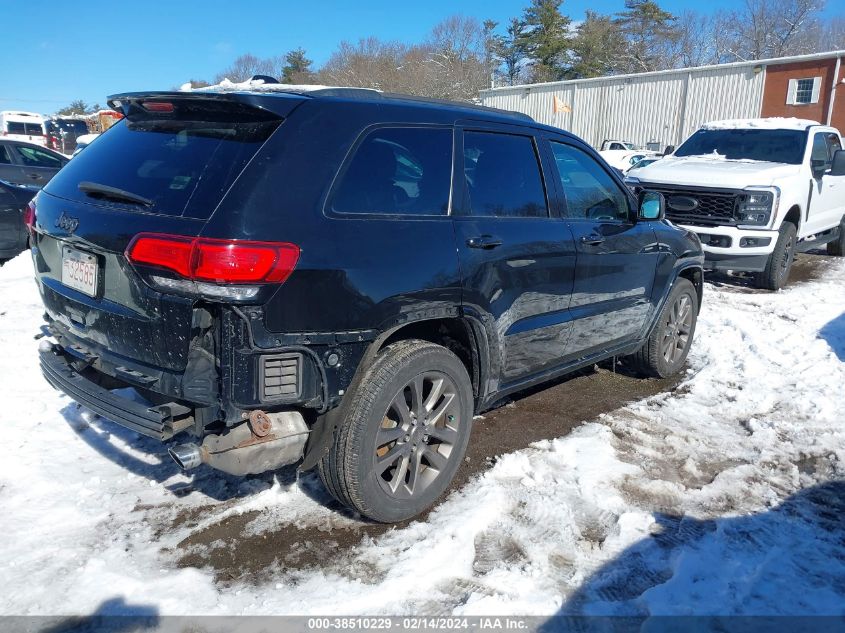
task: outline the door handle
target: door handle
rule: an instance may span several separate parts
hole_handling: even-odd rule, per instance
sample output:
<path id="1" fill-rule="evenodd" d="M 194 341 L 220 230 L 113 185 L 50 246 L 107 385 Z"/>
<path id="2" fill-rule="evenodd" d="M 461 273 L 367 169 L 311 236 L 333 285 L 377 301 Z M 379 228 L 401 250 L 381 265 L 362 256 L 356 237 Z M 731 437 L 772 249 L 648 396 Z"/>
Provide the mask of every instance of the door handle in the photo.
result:
<path id="1" fill-rule="evenodd" d="M 43 177 L 39 174 L 28 174 L 31 179 L 38 180 L 42 178 Z"/>
<path id="2" fill-rule="evenodd" d="M 580 239 L 581 243 L 585 245 L 598 245 L 604 242 L 604 237 L 596 234 L 592 234 L 587 236 L 582 236 Z"/>
<path id="3" fill-rule="evenodd" d="M 503 239 L 489 235 L 480 236 L 468 238 L 466 241 L 467 246 L 471 248 L 483 249 L 487 250 L 495 248 L 503 244 Z"/>

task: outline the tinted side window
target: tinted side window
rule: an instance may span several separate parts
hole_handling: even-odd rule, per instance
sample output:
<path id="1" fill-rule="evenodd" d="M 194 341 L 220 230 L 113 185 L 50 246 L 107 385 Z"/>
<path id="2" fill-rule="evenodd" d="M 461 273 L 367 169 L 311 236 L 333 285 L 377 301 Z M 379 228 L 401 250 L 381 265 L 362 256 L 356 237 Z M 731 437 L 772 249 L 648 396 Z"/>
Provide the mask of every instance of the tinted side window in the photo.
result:
<path id="1" fill-rule="evenodd" d="M 339 213 L 364 213 L 418 215 L 436 215 L 447 214 L 451 181 L 453 134 L 451 128 L 380 128 L 370 133 L 358 147 L 342 175 L 332 202 L 332 209 Z"/>
<path id="2" fill-rule="evenodd" d="M 0 145 L 0 164 L 11 164 L 11 159 L 6 146 L 4 145 Z"/>
<path id="3" fill-rule="evenodd" d="M 825 133 L 818 133 L 814 135 L 811 153 L 811 163 L 815 166 L 829 166 L 830 162 L 830 158 L 829 149 Z"/>
<path id="4" fill-rule="evenodd" d="M 553 141 L 551 144 L 563 191 L 566 199 L 567 217 L 603 220 L 629 220 L 629 209 L 627 196 L 601 165 L 586 153 L 574 147 Z"/>
<path id="5" fill-rule="evenodd" d="M 478 216 L 522 217 L 548 217 L 548 208 L 537 155 L 532 137 L 497 133 L 477 132 L 465 132 L 464 137 L 464 166 L 471 214 Z"/>

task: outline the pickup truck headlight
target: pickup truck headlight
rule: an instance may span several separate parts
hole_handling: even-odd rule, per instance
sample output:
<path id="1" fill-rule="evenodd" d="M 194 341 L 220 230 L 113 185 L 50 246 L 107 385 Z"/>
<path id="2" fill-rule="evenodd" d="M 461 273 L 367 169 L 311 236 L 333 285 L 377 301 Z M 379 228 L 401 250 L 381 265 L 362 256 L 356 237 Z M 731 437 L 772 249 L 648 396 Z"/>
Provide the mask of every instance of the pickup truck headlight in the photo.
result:
<path id="1" fill-rule="evenodd" d="M 750 189 L 746 189 L 739 202 L 736 212 L 739 227 L 759 227 L 768 225 L 771 219 L 774 210 L 776 206 L 779 193 L 776 188 L 774 190 Z"/>

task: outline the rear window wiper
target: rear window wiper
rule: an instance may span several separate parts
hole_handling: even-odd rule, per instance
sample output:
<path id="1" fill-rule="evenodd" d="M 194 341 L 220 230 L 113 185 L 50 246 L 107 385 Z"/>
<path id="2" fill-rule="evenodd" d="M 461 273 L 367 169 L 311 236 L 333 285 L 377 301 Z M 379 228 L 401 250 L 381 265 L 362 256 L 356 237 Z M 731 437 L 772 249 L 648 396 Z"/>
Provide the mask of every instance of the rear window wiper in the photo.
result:
<path id="1" fill-rule="evenodd" d="M 153 200 L 125 190 L 98 183 L 87 181 L 83 181 L 78 184 L 78 189 L 83 192 L 93 197 L 99 197 L 141 205 L 147 207 L 153 206 L 154 202 Z"/>

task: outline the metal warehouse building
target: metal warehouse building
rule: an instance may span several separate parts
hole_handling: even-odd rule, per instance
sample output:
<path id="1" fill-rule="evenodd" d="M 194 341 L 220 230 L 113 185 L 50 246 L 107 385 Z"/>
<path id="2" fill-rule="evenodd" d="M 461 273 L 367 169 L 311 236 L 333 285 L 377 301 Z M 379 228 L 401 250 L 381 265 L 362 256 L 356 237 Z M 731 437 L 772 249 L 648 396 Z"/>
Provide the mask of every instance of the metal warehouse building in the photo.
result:
<path id="1" fill-rule="evenodd" d="M 604 139 L 626 140 L 643 146 L 650 144 L 662 149 L 667 145 L 678 145 L 705 122 L 722 119 L 786 116 L 816 120 L 845 130 L 845 69 L 842 63 L 845 50 L 827 53 L 627 75 L 495 88 L 483 91 L 480 96 L 483 105 L 527 113 L 538 121 L 571 131 L 597 148 Z"/>

